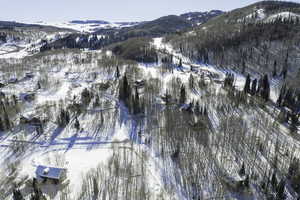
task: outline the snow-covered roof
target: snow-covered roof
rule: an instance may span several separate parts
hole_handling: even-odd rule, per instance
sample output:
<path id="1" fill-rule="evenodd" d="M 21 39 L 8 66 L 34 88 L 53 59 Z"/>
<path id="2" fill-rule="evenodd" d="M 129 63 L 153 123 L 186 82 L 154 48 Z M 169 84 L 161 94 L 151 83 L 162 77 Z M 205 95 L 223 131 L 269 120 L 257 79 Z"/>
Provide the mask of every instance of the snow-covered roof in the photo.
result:
<path id="1" fill-rule="evenodd" d="M 37 165 L 36 171 L 36 175 L 42 178 L 47 178 L 59 180 L 62 176 L 64 171 L 66 170 L 62 168 L 59 168 L 51 167 L 40 165 L 38 167 Z"/>

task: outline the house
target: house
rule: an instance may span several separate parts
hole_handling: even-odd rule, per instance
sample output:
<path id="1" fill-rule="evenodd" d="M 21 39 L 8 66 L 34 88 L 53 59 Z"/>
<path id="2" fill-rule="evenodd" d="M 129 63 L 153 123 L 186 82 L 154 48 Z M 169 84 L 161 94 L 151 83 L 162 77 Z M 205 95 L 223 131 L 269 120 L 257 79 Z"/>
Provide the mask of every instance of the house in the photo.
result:
<path id="1" fill-rule="evenodd" d="M 36 169 L 36 173 L 37 179 L 39 179 L 43 181 L 44 182 L 51 182 L 55 184 L 57 184 L 63 181 L 66 177 L 66 169 L 62 168 L 51 167 L 47 166 L 39 165 Z"/>

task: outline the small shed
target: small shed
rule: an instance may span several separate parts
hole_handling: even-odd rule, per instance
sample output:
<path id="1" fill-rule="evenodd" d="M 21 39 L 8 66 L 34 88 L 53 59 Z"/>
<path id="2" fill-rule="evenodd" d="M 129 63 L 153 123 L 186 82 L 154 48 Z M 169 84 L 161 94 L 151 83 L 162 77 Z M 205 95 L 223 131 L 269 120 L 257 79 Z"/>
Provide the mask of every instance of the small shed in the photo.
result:
<path id="1" fill-rule="evenodd" d="M 37 178 L 42 179 L 44 182 L 49 181 L 55 183 L 53 184 L 57 184 L 62 181 L 66 178 L 66 169 L 62 168 L 51 167 L 47 166 L 39 165 L 36 169 L 36 174 Z"/>

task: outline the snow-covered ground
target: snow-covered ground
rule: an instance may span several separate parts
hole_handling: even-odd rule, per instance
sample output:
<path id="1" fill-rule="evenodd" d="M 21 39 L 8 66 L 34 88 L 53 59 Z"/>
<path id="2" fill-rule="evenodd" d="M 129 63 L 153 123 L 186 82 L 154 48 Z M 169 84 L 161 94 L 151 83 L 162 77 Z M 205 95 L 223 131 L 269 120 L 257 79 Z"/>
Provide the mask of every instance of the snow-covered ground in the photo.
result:
<path id="1" fill-rule="evenodd" d="M 279 12 L 281 13 L 274 14 L 270 16 L 265 19 L 265 22 L 272 22 L 280 18 L 283 21 L 289 19 L 290 19 L 294 20 L 298 18 L 299 19 L 300 19 L 300 15 L 290 12 Z"/>
<path id="2" fill-rule="evenodd" d="M 29 79 L 21 79 L 18 83 L 6 85 L 1 91 L 9 95 L 15 94 L 19 97 L 21 93 L 32 91 L 36 94 L 34 101 L 22 104 L 22 112 L 15 116 L 14 123 L 18 124 L 20 115 L 29 116 L 46 115 L 52 117 L 44 128 L 44 132 L 41 136 L 31 127 L 24 129 L 18 125 L 16 129 L 0 135 L 0 174 L 9 168 L 7 164 L 18 162 L 17 166 L 18 172 L 16 180 L 21 180 L 26 176 L 28 181 L 35 176 L 36 166 L 41 164 L 68 169 L 66 183 L 69 190 L 69 199 L 76 199 L 86 191 L 93 190 L 87 175 L 100 173 L 99 182 L 107 190 L 107 184 L 125 183 L 130 184 L 135 183 L 134 187 L 138 188 L 144 185 L 139 191 L 145 191 L 150 199 L 171 199 L 190 200 L 194 194 L 206 199 L 222 198 L 233 199 L 261 199 L 261 193 L 256 186 L 257 182 L 253 181 L 250 194 L 238 194 L 234 191 L 227 191 L 223 184 L 228 178 L 231 182 L 245 180 L 238 173 L 238 169 L 243 161 L 249 166 L 254 162 L 253 173 L 262 175 L 261 167 L 271 168 L 271 162 L 265 154 L 256 152 L 254 158 L 250 144 L 254 143 L 252 134 L 258 134 L 253 138 L 260 141 L 268 141 L 270 149 L 269 155 L 273 155 L 276 141 L 282 144 L 299 145 L 288 132 L 285 125 L 279 125 L 277 130 L 269 124 L 276 123 L 275 116 L 277 109 L 268 104 L 265 108 L 258 107 L 254 109 L 246 104 L 234 106 L 221 84 L 214 84 L 214 80 L 223 81 L 228 72 L 235 74 L 235 88 L 242 91 L 245 83 L 245 77 L 238 73 L 213 66 L 197 63 L 179 53 L 169 44 L 164 43 L 162 38 L 155 38 L 152 45 L 158 50 L 174 56 L 174 66 L 182 60 L 182 68 L 174 67 L 173 72 L 161 70 L 161 63 L 155 64 L 119 65 L 122 75 L 127 70 L 131 70 L 130 79 L 144 79 L 150 86 L 142 93 L 147 96 L 156 86 L 158 94 L 150 98 L 157 99 L 167 91 L 173 89 L 172 98 L 176 98 L 175 90 L 179 90 L 176 85 L 185 85 L 187 92 L 187 103 L 194 100 L 207 107 L 211 130 L 207 133 L 203 130 L 193 132 L 189 125 L 185 124 L 185 113 L 177 105 L 168 107 L 160 102 L 154 100 L 143 117 L 130 114 L 129 109 L 118 99 L 119 82 L 115 77 L 115 66 L 110 66 L 105 59 L 113 58 L 112 52 L 82 50 L 79 54 L 67 52 L 47 56 L 35 66 L 34 77 Z M 71 115 L 71 122 L 65 127 L 58 127 L 56 120 L 61 106 L 80 101 L 82 91 L 86 88 L 96 91 L 100 99 L 100 106 L 88 106 L 82 113 L 77 116 L 80 123 L 79 131 L 74 127 L 75 115 Z M 180 152 L 182 162 L 175 162 L 172 154 L 177 147 L 163 149 L 174 141 L 181 144 L 185 152 Z M 274 102 L 278 96 L 279 80 L 271 80 L 271 98 Z M 194 76 L 197 84 L 204 73 L 206 87 L 201 89 L 196 83 L 194 88 L 189 88 L 190 77 Z M 41 89 L 36 89 L 37 81 L 48 81 L 49 86 Z M 105 83 L 109 82 L 110 87 L 104 91 L 97 89 L 95 85 Z M 12 150 L 15 144 L 20 146 L 24 145 L 25 150 L 14 154 Z M 63 191 L 58 191 L 52 199 L 59 200 Z M 188 160 L 192 165 L 184 166 L 184 159 Z M 162 127 L 167 127 L 172 131 L 158 130 Z M 119 171 L 114 173 L 113 169 L 120 164 Z M 123 185 L 118 189 L 123 191 L 127 187 Z M 233 143 L 224 143 L 232 139 Z M 177 127 L 182 123 L 184 128 Z M 191 182 L 195 179 L 202 182 Z M 102 182 L 107 179 L 112 182 Z M 193 71 L 189 69 L 193 64 Z M 107 194 L 106 199 L 112 197 Z M 171 113 L 164 112 L 169 109 Z M 145 142 L 150 138 L 151 142 Z M 142 136 L 138 135 L 141 130 Z M 197 160 L 196 164 L 191 161 Z M 25 187 L 24 183 L 21 188 Z"/>
<path id="3" fill-rule="evenodd" d="M 14 58 L 19 59 L 23 58 L 27 56 L 32 55 L 39 52 L 40 47 L 43 45 L 43 40 L 50 42 L 52 42 L 61 38 L 68 34 L 67 32 L 56 32 L 58 33 L 50 34 L 42 34 L 44 35 L 37 38 L 29 40 L 18 40 L 10 39 L 5 43 L 0 44 L 0 59 Z"/>

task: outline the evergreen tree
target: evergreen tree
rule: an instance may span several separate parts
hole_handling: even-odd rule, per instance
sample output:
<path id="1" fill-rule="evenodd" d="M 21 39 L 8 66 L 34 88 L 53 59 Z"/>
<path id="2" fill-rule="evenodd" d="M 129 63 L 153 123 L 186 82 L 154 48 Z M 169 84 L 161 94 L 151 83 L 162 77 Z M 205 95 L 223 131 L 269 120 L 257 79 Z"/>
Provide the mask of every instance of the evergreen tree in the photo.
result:
<path id="1" fill-rule="evenodd" d="M 285 198 L 285 193 L 284 195 L 285 187 L 285 181 L 283 180 L 281 180 L 276 189 L 276 200 L 284 200 Z"/>
<path id="2" fill-rule="evenodd" d="M 290 113 L 291 120 L 290 131 L 293 133 L 297 132 L 298 118 L 296 114 L 292 113 L 291 115 Z"/>
<path id="3" fill-rule="evenodd" d="M 189 88 L 192 89 L 194 88 L 194 78 L 192 74 L 190 74 L 189 81 Z"/>
<path id="4" fill-rule="evenodd" d="M 251 81 L 250 76 L 248 73 L 246 80 L 244 88 L 244 92 L 246 93 L 250 93 L 251 89 L 250 91 L 250 87 Z"/>
<path id="5" fill-rule="evenodd" d="M 24 200 L 24 199 L 20 191 L 21 190 L 15 189 L 13 189 L 13 200 Z"/>
<path id="6" fill-rule="evenodd" d="M 273 77 L 276 77 L 277 75 L 277 62 L 275 59 L 273 66 Z"/>
<path id="7" fill-rule="evenodd" d="M 268 77 L 269 76 L 265 75 L 262 80 L 259 89 L 260 87 L 260 94 L 262 98 L 266 101 L 268 101 L 270 96 L 270 86 L 269 82 Z"/>
<path id="8" fill-rule="evenodd" d="M 77 131 L 79 131 L 80 127 L 80 124 L 77 117 L 76 116 L 74 126 Z"/>
<path id="9" fill-rule="evenodd" d="M 282 95 L 282 93 L 280 93 L 276 103 L 279 107 L 281 107 L 283 98 Z"/>
<path id="10" fill-rule="evenodd" d="M 118 79 L 120 77 L 120 73 L 119 68 L 117 65 L 116 72 L 116 78 Z"/>
<path id="11" fill-rule="evenodd" d="M 12 126 L 7 113 L 5 110 L 4 115 L 4 119 L 5 129 L 11 129 L 11 125 Z"/>
<path id="12" fill-rule="evenodd" d="M 93 185 L 94 199 L 97 199 L 98 198 L 99 190 L 96 178 L 93 178 Z"/>
<path id="13" fill-rule="evenodd" d="M 241 169 L 239 170 L 239 174 L 240 176 L 244 176 L 245 174 L 245 165 L 243 161 Z"/>
<path id="14" fill-rule="evenodd" d="M 41 85 L 39 80 L 37 83 L 37 90 L 41 89 Z"/>
<path id="15" fill-rule="evenodd" d="M 4 131 L 5 129 L 3 122 L 0 116 L 0 131 Z"/>
<path id="16" fill-rule="evenodd" d="M 186 92 L 185 87 L 182 83 L 182 85 L 180 89 L 180 95 L 179 102 L 180 104 L 184 104 L 186 101 Z"/>
<path id="17" fill-rule="evenodd" d="M 244 181 L 244 186 L 247 188 L 249 188 L 250 184 L 249 175 L 246 175 L 246 177 Z"/>
<path id="18" fill-rule="evenodd" d="M 195 106 L 195 110 L 194 110 L 197 116 L 198 115 L 200 114 L 200 108 L 199 101 L 197 101 Z"/>
<path id="19" fill-rule="evenodd" d="M 274 188 L 278 187 L 277 186 L 277 182 L 276 173 L 274 170 L 271 180 L 271 184 L 273 187 Z"/>
<path id="20" fill-rule="evenodd" d="M 140 100 L 138 90 L 136 86 L 135 88 L 135 97 L 133 99 L 133 110 L 134 114 L 136 114 L 140 113 Z"/>
<path id="21" fill-rule="evenodd" d="M 254 95 L 256 94 L 257 88 L 257 79 L 255 79 L 252 81 L 251 90 L 251 94 Z"/>
<path id="22" fill-rule="evenodd" d="M 179 63 L 179 67 L 180 67 L 184 66 L 182 64 L 182 59 L 180 57 Z"/>
<path id="23" fill-rule="evenodd" d="M 127 102 L 129 100 L 131 93 L 131 89 L 129 84 L 127 78 L 126 74 L 125 74 L 121 83 L 121 85 L 119 91 L 119 98 L 124 101 Z"/>

